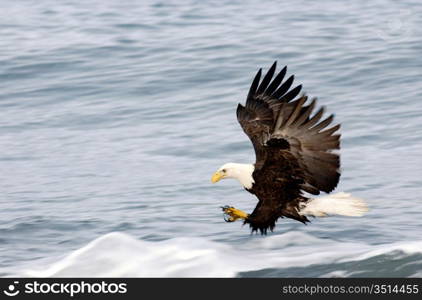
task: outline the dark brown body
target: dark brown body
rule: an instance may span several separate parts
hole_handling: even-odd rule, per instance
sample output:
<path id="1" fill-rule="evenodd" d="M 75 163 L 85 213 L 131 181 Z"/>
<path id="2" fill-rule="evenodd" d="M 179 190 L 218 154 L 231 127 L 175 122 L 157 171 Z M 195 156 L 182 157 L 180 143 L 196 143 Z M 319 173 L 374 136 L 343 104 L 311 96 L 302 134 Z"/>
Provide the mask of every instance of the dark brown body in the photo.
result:
<path id="1" fill-rule="evenodd" d="M 253 176 L 255 183 L 248 191 L 257 196 L 259 202 L 254 210 L 244 222 L 250 225 L 253 231 L 259 231 L 264 234 L 273 229 L 278 218 L 287 217 L 305 223 L 309 221 L 306 217 L 299 214 L 300 206 L 308 201 L 303 192 L 318 195 L 321 191 L 329 193 L 337 186 L 340 176 L 340 158 L 338 154 L 332 151 L 340 148 L 340 134 L 335 132 L 340 128 L 339 124 L 327 129 L 333 120 L 333 115 L 321 120 L 325 110 L 321 107 L 317 112 L 313 113 L 316 103 L 315 97 L 309 104 L 307 95 L 298 96 L 301 90 L 301 84 L 290 90 L 294 79 L 293 75 L 284 80 L 287 70 L 286 66 L 275 76 L 276 63 L 275 62 L 261 81 L 262 70 L 259 70 L 253 81 L 248 94 L 245 106 L 239 104 L 237 110 L 237 118 L 242 128 L 253 144 L 256 156 L 255 170 Z"/>
<path id="2" fill-rule="evenodd" d="M 254 171 L 253 176 L 255 182 L 251 189 L 246 190 L 255 195 L 259 200 L 258 204 L 252 213 L 248 217 L 245 222 L 249 224 L 253 231 L 259 231 L 264 235 L 269 228 L 272 231 L 278 218 L 286 217 L 294 219 L 303 223 L 310 222 L 305 216 L 301 216 L 298 212 L 300 209 L 300 203 L 308 202 L 308 198 L 304 197 L 300 189 L 300 185 L 304 182 L 299 178 L 292 178 L 290 175 L 296 173 L 291 171 L 298 168 L 294 160 L 286 160 L 284 165 L 276 164 L 269 158 L 264 166 L 260 169 Z M 273 149 L 278 152 L 278 149 Z"/>

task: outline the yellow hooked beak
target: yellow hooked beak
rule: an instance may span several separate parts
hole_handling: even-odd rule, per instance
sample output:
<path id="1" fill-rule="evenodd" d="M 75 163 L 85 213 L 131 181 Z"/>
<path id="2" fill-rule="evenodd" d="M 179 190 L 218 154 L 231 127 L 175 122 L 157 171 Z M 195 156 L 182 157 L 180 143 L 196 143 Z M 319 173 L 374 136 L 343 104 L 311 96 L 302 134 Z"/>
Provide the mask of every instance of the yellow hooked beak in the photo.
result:
<path id="1" fill-rule="evenodd" d="M 216 172 L 212 175 L 211 182 L 214 183 L 218 182 L 219 181 L 226 176 L 222 173 L 224 172 L 218 171 Z"/>

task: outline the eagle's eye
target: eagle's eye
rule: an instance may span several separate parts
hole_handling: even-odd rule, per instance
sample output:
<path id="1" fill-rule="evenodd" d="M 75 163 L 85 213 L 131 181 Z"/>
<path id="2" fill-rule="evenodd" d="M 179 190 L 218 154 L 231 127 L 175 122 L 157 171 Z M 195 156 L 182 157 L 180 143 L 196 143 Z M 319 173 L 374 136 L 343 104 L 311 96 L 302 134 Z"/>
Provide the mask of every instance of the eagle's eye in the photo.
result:
<path id="1" fill-rule="evenodd" d="M 222 169 L 222 172 L 225 173 L 226 173 L 226 169 Z"/>

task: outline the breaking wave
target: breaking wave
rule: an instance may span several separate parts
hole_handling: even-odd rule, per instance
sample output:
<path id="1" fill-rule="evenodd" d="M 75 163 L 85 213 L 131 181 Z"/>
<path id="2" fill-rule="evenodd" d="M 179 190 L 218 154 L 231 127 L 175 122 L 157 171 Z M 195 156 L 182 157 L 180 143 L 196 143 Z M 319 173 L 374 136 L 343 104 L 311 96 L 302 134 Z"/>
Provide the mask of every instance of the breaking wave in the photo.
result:
<path id="1" fill-rule="evenodd" d="M 241 245 L 234 246 L 212 241 L 202 238 L 177 238 L 161 241 L 151 241 L 139 240 L 129 235 L 118 232 L 112 232 L 96 239 L 85 246 L 52 263 L 46 268 L 39 263 L 24 267 L 16 273 L 21 276 L 42 277 L 230 277 L 238 276 L 247 277 L 366 277 L 386 276 L 399 277 L 415 277 L 422 276 L 422 241 L 405 242 L 377 245 L 350 243 L 318 238 L 299 232 L 291 232 L 262 239 L 252 239 Z"/>

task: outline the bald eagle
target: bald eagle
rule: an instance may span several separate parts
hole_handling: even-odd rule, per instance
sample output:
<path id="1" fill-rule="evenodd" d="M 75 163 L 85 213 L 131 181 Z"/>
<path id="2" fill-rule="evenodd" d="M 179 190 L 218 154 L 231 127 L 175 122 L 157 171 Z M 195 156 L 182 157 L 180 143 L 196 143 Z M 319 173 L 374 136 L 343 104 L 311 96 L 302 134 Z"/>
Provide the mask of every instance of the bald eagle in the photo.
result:
<path id="1" fill-rule="evenodd" d="M 321 217 L 333 214 L 349 216 L 362 216 L 368 209 L 364 201 L 345 193 L 341 193 L 314 198 L 308 197 L 305 193 L 317 195 L 321 192 L 330 193 L 336 188 L 340 177 L 340 156 L 334 151 L 340 149 L 339 123 L 327 129 L 334 119 L 333 114 L 322 120 L 325 108 L 321 107 L 316 113 L 312 113 L 317 105 L 316 97 L 309 101 L 305 94 L 299 95 L 302 85 L 291 88 L 294 80 L 294 74 L 283 81 L 286 75 L 287 67 L 285 67 L 274 77 L 276 69 L 275 61 L 261 81 L 262 68 L 258 71 L 252 83 L 244 106 L 239 104 L 237 108 L 237 118 L 243 130 L 251 141 L 257 158 L 254 164 L 228 163 L 219 168 L 213 175 L 211 181 L 214 183 L 226 178 L 235 178 L 249 192 L 255 195 L 259 200 L 253 212 L 249 214 L 230 206 L 222 206 L 226 221 L 232 222 L 242 218 L 245 224 L 249 224 L 253 233 L 259 230 L 262 235 L 269 230 L 273 231 L 277 220 L 284 217 L 289 218 L 305 223 L 309 222 L 308 216 Z"/>

